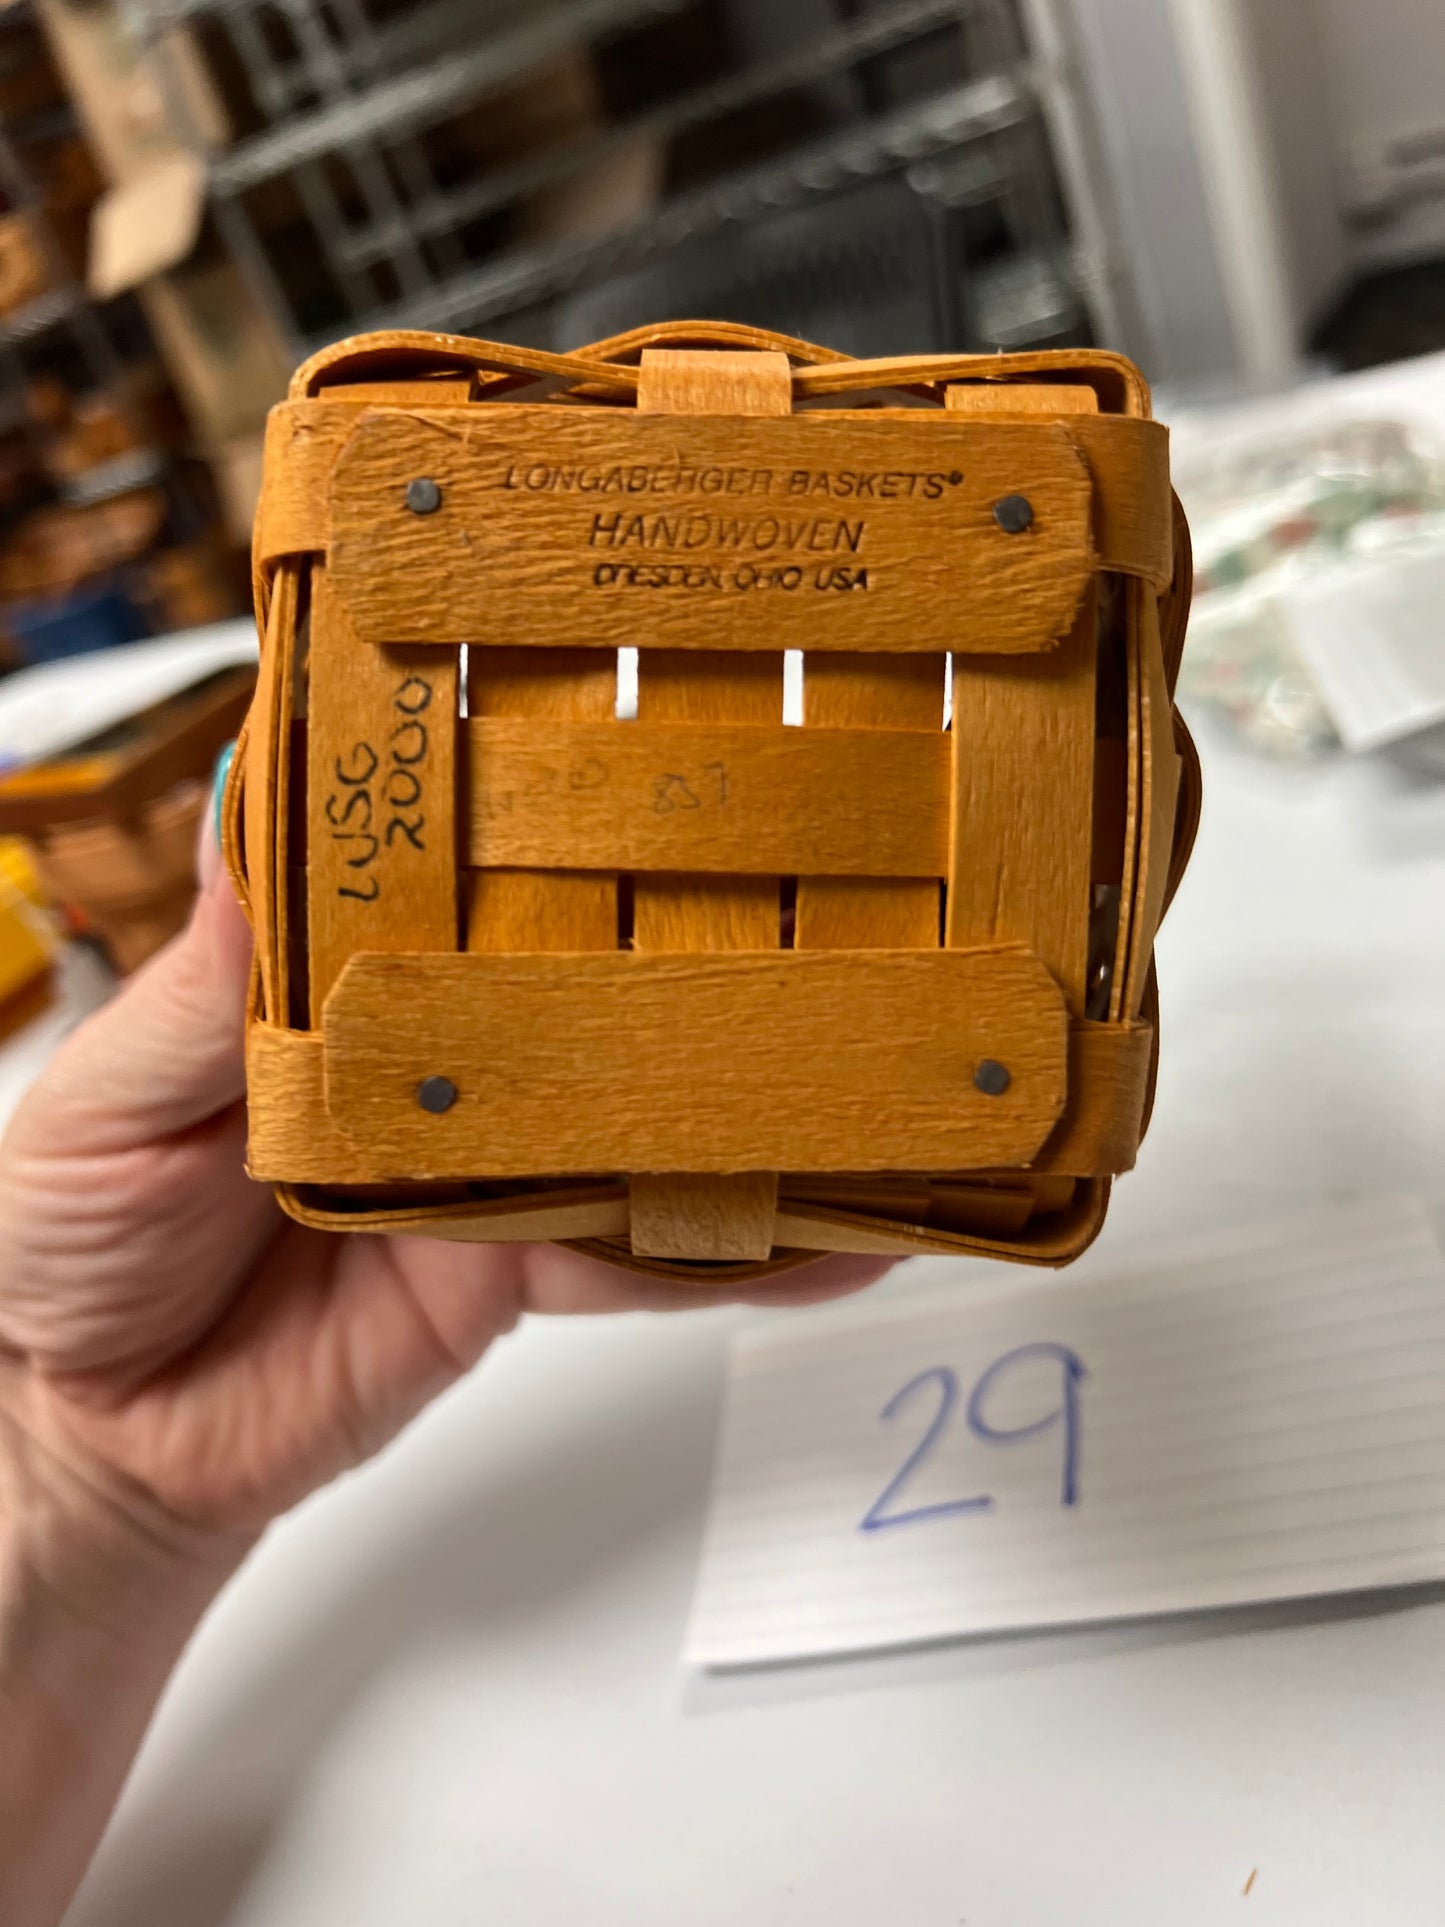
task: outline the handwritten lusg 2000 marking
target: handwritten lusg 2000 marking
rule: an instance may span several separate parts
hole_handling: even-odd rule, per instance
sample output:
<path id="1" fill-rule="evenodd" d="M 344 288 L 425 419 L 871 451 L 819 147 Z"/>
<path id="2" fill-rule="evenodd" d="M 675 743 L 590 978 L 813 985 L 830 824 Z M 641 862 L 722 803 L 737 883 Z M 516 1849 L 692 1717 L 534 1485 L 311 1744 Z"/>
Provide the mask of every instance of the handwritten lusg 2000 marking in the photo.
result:
<path id="1" fill-rule="evenodd" d="M 445 336 L 382 333 L 340 343 L 305 363 L 270 422 L 254 551 L 261 679 L 227 794 L 226 848 L 255 930 L 258 965 L 248 1038 L 251 1169 L 303 1223 L 483 1240 L 560 1239 L 635 1268 L 708 1284 L 776 1274 L 818 1251 L 958 1252 L 1061 1265 L 1100 1230 L 1112 1179 L 1132 1166 L 1152 1102 L 1159 1033 L 1153 938 L 1188 858 L 1199 807 L 1199 766 L 1172 700 L 1192 590 L 1188 532 L 1169 486 L 1167 440 L 1132 364 L 1101 351 L 863 361 L 745 327 L 670 323 L 563 356 Z M 802 652 L 802 726 L 783 722 L 784 656 Z M 636 715 L 618 716 L 619 651 L 637 650 Z"/>

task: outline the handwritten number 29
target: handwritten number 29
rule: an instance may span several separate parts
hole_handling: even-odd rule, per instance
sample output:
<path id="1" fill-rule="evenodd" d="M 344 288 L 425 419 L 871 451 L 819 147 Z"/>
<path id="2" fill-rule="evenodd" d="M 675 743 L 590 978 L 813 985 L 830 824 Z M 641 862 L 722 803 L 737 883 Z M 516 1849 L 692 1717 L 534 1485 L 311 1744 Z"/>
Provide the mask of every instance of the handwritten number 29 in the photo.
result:
<path id="1" fill-rule="evenodd" d="M 892 1396 L 879 1415 L 882 1422 L 890 1422 L 919 1395 L 932 1386 L 937 1391 L 937 1402 L 931 1419 L 921 1438 L 861 1521 L 860 1529 L 867 1531 L 991 1507 L 993 1501 L 988 1496 L 969 1497 L 896 1511 L 890 1509 L 920 1465 L 926 1461 L 947 1428 L 959 1395 L 956 1374 L 947 1367 L 936 1367 L 917 1375 Z"/>
<path id="2" fill-rule="evenodd" d="M 972 1435 L 987 1446 L 1012 1445 L 1035 1437 L 1057 1426 L 1062 1432 L 1060 1504 L 1072 1508 L 1079 1500 L 1080 1386 L 1086 1370 L 1076 1354 L 1062 1345 L 1042 1342 L 1019 1346 L 992 1363 L 977 1380 L 967 1400 L 964 1417 Z M 890 1423 L 931 1390 L 935 1404 L 922 1436 L 860 1521 L 860 1530 L 869 1532 L 992 1508 L 992 1496 L 980 1495 L 894 1509 L 916 1472 L 928 1460 L 948 1428 L 960 1395 L 957 1375 L 942 1365 L 917 1374 L 889 1399 L 880 1414 L 880 1422 Z M 989 1397 L 1000 1378 L 1026 1360 L 1045 1359 L 1059 1366 L 1061 1394 L 1059 1405 L 1020 1427 L 999 1427 L 988 1418 Z"/>

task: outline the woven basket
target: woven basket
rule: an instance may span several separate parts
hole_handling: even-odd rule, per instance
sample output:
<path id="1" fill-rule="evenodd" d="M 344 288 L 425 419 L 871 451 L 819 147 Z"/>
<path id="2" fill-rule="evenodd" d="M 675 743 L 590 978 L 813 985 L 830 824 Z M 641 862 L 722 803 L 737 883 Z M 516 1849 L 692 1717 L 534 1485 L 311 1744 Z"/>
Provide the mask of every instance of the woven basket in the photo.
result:
<path id="1" fill-rule="evenodd" d="M 1191 595 L 1188 532 L 1169 489 L 1167 443 L 1134 366 L 1101 351 L 867 362 L 740 326 L 674 323 L 559 356 L 453 337 L 389 334 L 350 339 L 308 361 L 271 417 L 254 558 L 263 669 L 227 798 L 227 850 L 256 932 L 258 968 L 248 1043 L 252 1170 L 303 1223 L 482 1240 L 557 1239 L 653 1273 L 727 1280 L 775 1272 L 821 1250 L 976 1253 L 1056 1265 L 1080 1253 L 1102 1225 L 1112 1177 L 1132 1167 L 1152 1098 L 1157 1049 L 1153 937 L 1188 856 L 1199 805 L 1198 763 L 1171 701 Z M 784 727 L 784 651 L 802 651 L 802 727 Z M 619 648 L 639 649 L 636 719 L 618 719 Z"/>

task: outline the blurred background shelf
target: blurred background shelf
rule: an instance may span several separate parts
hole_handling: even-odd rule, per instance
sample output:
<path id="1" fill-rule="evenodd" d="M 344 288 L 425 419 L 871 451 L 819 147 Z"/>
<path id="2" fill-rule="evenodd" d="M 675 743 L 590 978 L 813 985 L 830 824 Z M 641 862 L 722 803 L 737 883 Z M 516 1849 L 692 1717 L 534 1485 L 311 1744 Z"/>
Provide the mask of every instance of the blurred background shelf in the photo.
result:
<path id="1" fill-rule="evenodd" d="M 925 350 L 1119 335 L 1110 259 L 1089 240 L 1101 218 L 1074 222 L 1071 209 L 1095 206 L 1097 183 L 1069 170 L 1054 136 L 1023 14 L 1012 0 L 793 0 L 557 0 L 557 4 L 397 7 L 386 0 L 122 0 L 120 12 L 157 70 L 183 141 L 202 161 L 211 224 L 278 333 L 295 351 L 378 325 L 475 330 L 567 346 L 603 312 L 637 319 L 711 299 L 713 311 L 780 323 L 769 302 L 779 248 L 788 245 L 860 301 L 857 342 Z M 860 185 L 886 180 L 903 237 L 898 257 L 908 289 L 884 289 L 886 311 L 869 321 L 882 194 L 858 198 Z M 857 270 L 846 262 L 852 218 L 864 215 Z M 195 63 L 209 76 L 215 100 L 196 109 Z M 177 70 L 177 29 L 192 78 Z M 216 138 L 217 102 L 233 139 Z"/>
<path id="2" fill-rule="evenodd" d="M 1429 255 L 1445 256 L 1445 140 L 1427 74 L 1445 74 L 1445 16 L 1432 26 L 1408 0 L 1383 0 L 1373 39 L 1343 0 L 454 0 L 24 0 L 0 11 L 0 598 L 18 546 L 31 601 L 128 596 L 142 631 L 177 614 L 182 583 L 192 621 L 241 609 L 265 418 L 301 356 L 343 335 L 381 327 L 440 329 L 567 348 L 655 319 L 693 315 L 778 327 L 861 355 L 1104 344 L 1127 351 L 1177 397 L 1287 384 L 1317 351 L 1349 364 L 1445 343 Z M 162 505 L 142 551 L 116 560 L 115 524 L 97 511 L 144 497 Z M 25 610 L 20 633 L 0 614 L 12 658 L 24 658 L 53 627 Z M 37 552 L 55 564 L 37 587 Z"/>
<path id="3" fill-rule="evenodd" d="M 128 641 L 187 621 L 220 619 L 241 607 L 245 586 L 235 540 L 223 527 L 221 500 L 193 426 L 137 299 L 126 289 L 98 299 L 89 276 L 95 221 L 107 189 L 107 171 L 82 100 L 71 87 L 49 31 L 45 7 L 20 4 L 0 12 L 0 655 L 7 667 Z"/>

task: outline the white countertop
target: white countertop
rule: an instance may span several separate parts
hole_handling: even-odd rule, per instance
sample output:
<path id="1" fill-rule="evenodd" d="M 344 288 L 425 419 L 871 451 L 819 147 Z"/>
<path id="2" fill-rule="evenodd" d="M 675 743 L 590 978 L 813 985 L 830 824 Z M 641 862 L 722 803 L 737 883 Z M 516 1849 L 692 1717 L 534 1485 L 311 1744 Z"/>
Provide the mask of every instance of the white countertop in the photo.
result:
<path id="1" fill-rule="evenodd" d="M 1445 1902 L 1445 1589 L 968 1644 L 728 1678 L 685 1676 L 677 1659 L 702 1524 L 727 1334 L 737 1313 L 529 1324 L 376 1464 L 311 1502 L 274 1532 L 205 1628 L 179 1677 L 71 1927 L 913 1927 L 1196 1927 L 1237 1919 L 1320 1927 L 1437 1927 Z M 1138 1172 L 1120 1184 L 1104 1241 L 1078 1274 L 1153 1236 L 1285 1215 L 1324 1201 L 1402 1190 L 1422 1195 L 1445 1228 L 1445 785 L 1427 786 L 1382 758 L 1296 771 L 1268 766 L 1207 737 L 1205 820 L 1194 865 L 1160 942 L 1164 1065 L 1155 1124 Z M 880 1290 L 968 1289 L 971 1268 L 933 1259 L 907 1267 Z"/>

